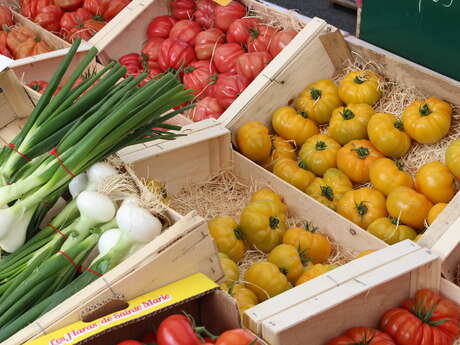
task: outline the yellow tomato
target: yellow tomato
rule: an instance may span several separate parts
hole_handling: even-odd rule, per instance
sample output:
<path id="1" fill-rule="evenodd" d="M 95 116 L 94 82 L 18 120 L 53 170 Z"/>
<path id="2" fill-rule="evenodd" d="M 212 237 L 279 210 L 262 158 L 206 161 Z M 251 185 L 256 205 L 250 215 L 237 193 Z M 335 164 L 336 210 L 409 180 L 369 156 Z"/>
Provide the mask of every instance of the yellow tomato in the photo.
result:
<path id="1" fill-rule="evenodd" d="M 416 100 L 403 111 L 402 119 L 406 132 L 416 141 L 423 144 L 432 144 L 437 142 L 443 138 L 448 132 L 451 124 L 452 108 L 450 104 L 434 97 L 430 97 L 425 100 Z"/>
<path id="2" fill-rule="evenodd" d="M 307 113 L 298 113 L 295 108 L 288 106 L 284 106 L 277 109 L 272 116 L 272 126 L 277 134 L 285 139 L 294 140 L 297 146 L 301 146 L 305 141 L 306 139 L 319 132 L 319 130 L 315 122 L 308 118 Z"/>
<path id="3" fill-rule="evenodd" d="M 340 144 L 344 145 L 352 140 L 361 139 L 367 139 L 367 129 L 368 123 L 374 113 L 374 109 L 367 104 L 351 104 L 346 107 L 340 107 L 334 110 L 329 123 L 328 134 Z"/>
<path id="4" fill-rule="evenodd" d="M 457 179 L 460 179 L 460 139 L 458 139 L 449 144 L 445 154 L 445 158 L 446 164 L 451 172 L 452 172 Z"/>
<path id="5" fill-rule="evenodd" d="M 404 131 L 404 127 L 402 121 L 398 120 L 394 115 L 386 113 L 375 113 L 369 121 L 367 129 L 369 138 L 373 145 L 386 156 L 396 158 L 401 157 L 409 151 L 411 144 L 411 140 L 408 134 Z"/>
<path id="6" fill-rule="evenodd" d="M 365 187 L 354 190 L 348 191 L 344 195 L 339 201 L 337 207 L 337 212 L 354 223 L 365 229 L 376 219 L 387 215 L 387 211 L 385 205 L 385 196 L 378 190 L 366 187 Z"/>
<path id="7" fill-rule="evenodd" d="M 208 221 L 208 229 L 216 244 L 219 251 L 225 254 L 234 261 L 237 262 L 244 256 L 245 250 L 245 245 L 243 240 L 241 231 L 233 218 L 229 216 L 219 216 Z"/>
<path id="8" fill-rule="evenodd" d="M 321 124 L 326 124 L 329 120 L 334 109 L 342 105 L 342 103 L 339 97 L 337 87 L 333 81 L 329 80 L 321 80 L 307 86 L 294 101 L 295 107 L 300 111 L 307 114 L 313 120 Z"/>
<path id="9" fill-rule="evenodd" d="M 385 194 L 386 196 L 395 188 L 399 186 L 405 186 L 410 188 L 414 187 L 413 179 L 411 175 L 406 172 L 402 170 L 402 165 L 400 162 L 396 162 L 388 158 L 379 158 L 372 163 L 369 170 L 369 174 L 370 180 L 373 185 L 373 187 Z"/>
<path id="10" fill-rule="evenodd" d="M 361 183 L 369 181 L 369 170 L 372 163 L 376 160 L 384 156 L 374 147 L 370 141 L 366 140 L 354 140 L 351 141 L 340 149 L 337 154 L 337 167 L 347 175 L 353 182 Z"/>
<path id="11" fill-rule="evenodd" d="M 286 230 L 286 217 L 285 213 L 280 211 L 279 207 L 275 202 L 266 200 L 260 200 L 258 201 L 250 202 L 243 210 L 240 216 L 240 227 L 246 239 L 260 250 L 266 253 L 268 253 L 281 242 L 283 236 Z"/>
<path id="12" fill-rule="evenodd" d="M 422 234 L 418 234 L 413 241 L 416 242 L 422 238 L 423 234 L 422 232 Z"/>
<path id="13" fill-rule="evenodd" d="M 280 244 L 273 249 L 268 256 L 267 260 L 272 263 L 276 265 L 280 270 L 287 278 L 293 285 L 303 272 L 303 265 L 306 261 L 305 256 L 301 257 L 297 248 L 287 244 Z"/>
<path id="14" fill-rule="evenodd" d="M 303 144 L 299 153 L 300 163 L 299 163 L 302 168 L 307 169 L 318 175 L 323 175 L 327 169 L 336 167 L 336 159 L 337 153 L 341 146 L 333 139 L 327 135 L 323 134 L 318 134 L 311 137 Z"/>
<path id="15" fill-rule="evenodd" d="M 292 146 L 290 142 L 278 136 L 272 136 L 271 139 L 272 145 L 272 149 L 270 154 L 268 158 L 260 164 L 269 171 L 272 171 L 274 164 L 278 159 L 282 158 L 286 158 L 296 160 L 296 149 Z"/>
<path id="16" fill-rule="evenodd" d="M 259 303 L 257 296 L 255 295 L 253 291 L 240 284 L 221 284 L 221 288 L 233 297 L 237 302 L 237 303 L 241 317 L 245 310 L 249 309 L 253 307 Z"/>
<path id="17" fill-rule="evenodd" d="M 427 217 L 427 221 L 428 225 L 431 225 L 434 221 L 444 209 L 447 205 L 446 203 L 437 203 L 430 209 Z"/>
<path id="18" fill-rule="evenodd" d="M 374 252 L 376 252 L 376 250 L 372 249 L 367 249 L 369 250 L 365 250 L 359 253 L 356 257 L 356 259 L 363 257 L 370 254 Z"/>
<path id="19" fill-rule="evenodd" d="M 367 230 L 375 236 L 387 243 L 391 245 L 406 239 L 414 240 L 417 234 L 415 230 L 410 227 L 405 225 L 399 224 L 397 219 L 392 217 L 383 217 L 375 220 L 368 226 Z"/>
<path id="20" fill-rule="evenodd" d="M 346 192 L 352 189 L 352 184 L 348 177 L 340 170 L 335 168 L 330 168 L 324 173 L 323 178 L 317 178 L 309 185 L 305 191 L 311 197 L 334 210 L 336 209 L 337 203 Z"/>
<path id="21" fill-rule="evenodd" d="M 295 227 L 287 230 L 283 237 L 283 243 L 295 247 L 302 253 L 304 253 L 309 260 L 314 263 L 321 263 L 326 261 L 330 256 L 332 249 L 332 245 L 327 237 L 319 233 L 317 233 L 307 225 L 305 228 Z"/>
<path id="22" fill-rule="evenodd" d="M 240 271 L 238 265 L 227 256 L 225 254 L 221 255 L 219 252 L 220 260 L 224 272 L 225 280 L 226 282 L 230 282 L 237 281 L 239 278 Z"/>
<path id="23" fill-rule="evenodd" d="M 380 78 L 373 72 L 366 70 L 357 71 L 348 73 L 339 83 L 338 92 L 340 99 L 347 104 L 356 104 L 365 103 L 373 106 L 380 98 L 381 94 L 379 88 Z"/>
<path id="24" fill-rule="evenodd" d="M 278 160 L 275 164 L 273 169 L 273 173 L 277 176 L 299 189 L 303 191 L 307 188 L 310 183 L 315 179 L 315 175 L 310 171 L 303 169 L 299 167 L 296 161 L 288 159 L 283 158 Z"/>
<path id="25" fill-rule="evenodd" d="M 321 264 L 318 264 L 314 265 L 307 266 L 304 272 L 296 282 L 295 286 L 297 286 L 308 281 L 313 279 L 334 269 L 338 266 L 335 265 Z"/>
<path id="26" fill-rule="evenodd" d="M 435 203 L 442 202 L 446 203 L 450 201 L 455 194 L 454 176 L 445 165 L 438 161 L 434 161 L 424 165 L 417 171 L 415 179 L 417 191 L 423 193 L 431 202 Z"/>
<path id="27" fill-rule="evenodd" d="M 286 205 L 284 203 L 280 195 L 274 192 L 269 188 L 263 188 L 252 194 L 250 201 L 268 200 L 278 204 L 280 213 L 281 212 L 286 213 L 287 211 Z"/>
<path id="28" fill-rule="evenodd" d="M 287 290 L 292 287 L 284 274 L 282 274 L 277 266 L 269 262 L 261 261 L 250 266 L 248 270 L 246 271 L 244 279 L 246 283 L 246 287 L 253 291 L 261 302 L 269 298 L 277 295 Z"/>
<path id="29" fill-rule="evenodd" d="M 245 124 L 238 129 L 237 136 L 237 143 L 241 153 L 245 156 L 252 160 L 256 162 L 263 162 L 269 157 L 271 150 L 272 145 L 271 142 L 268 128 L 261 122 L 256 121 L 252 121 Z"/>
<path id="30" fill-rule="evenodd" d="M 433 204 L 422 194 L 408 187 L 400 186 L 392 190 L 388 196 L 386 202 L 388 213 L 395 218 L 399 218 L 401 222 L 416 229 L 422 229 L 424 226 L 424 221 L 427 217 L 429 211 Z"/>

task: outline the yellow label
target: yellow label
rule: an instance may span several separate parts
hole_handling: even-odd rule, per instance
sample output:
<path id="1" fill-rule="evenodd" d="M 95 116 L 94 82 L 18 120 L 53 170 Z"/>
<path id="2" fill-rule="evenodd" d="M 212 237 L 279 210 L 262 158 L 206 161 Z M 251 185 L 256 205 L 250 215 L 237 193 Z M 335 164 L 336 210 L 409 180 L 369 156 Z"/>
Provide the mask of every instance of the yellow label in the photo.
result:
<path id="1" fill-rule="evenodd" d="M 81 321 L 26 343 L 30 345 L 70 345 L 75 344 L 96 334 L 113 327 L 148 314 L 210 290 L 218 286 L 204 274 L 198 273 L 137 298 L 130 301 L 128 307 L 122 310 L 100 318 L 91 322 L 83 322 Z"/>
<path id="2" fill-rule="evenodd" d="M 222 6 L 226 6 L 231 3 L 232 0 L 213 0 L 213 1 Z"/>

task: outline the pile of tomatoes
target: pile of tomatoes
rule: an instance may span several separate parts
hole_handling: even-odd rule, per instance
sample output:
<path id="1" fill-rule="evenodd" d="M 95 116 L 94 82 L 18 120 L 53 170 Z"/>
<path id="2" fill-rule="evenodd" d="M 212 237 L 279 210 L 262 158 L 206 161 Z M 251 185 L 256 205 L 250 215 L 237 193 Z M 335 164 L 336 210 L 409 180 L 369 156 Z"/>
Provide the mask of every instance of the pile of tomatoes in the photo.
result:
<path id="1" fill-rule="evenodd" d="M 271 135 L 267 126 L 263 123 L 254 121 L 245 124 L 237 131 L 237 140 L 240 152 L 315 199 L 391 245 L 406 238 L 412 239 L 436 218 L 456 193 L 455 178 L 460 179 L 460 140 L 453 141 L 447 149 L 444 164 L 439 161 L 430 162 L 420 167 L 413 178 L 404 168 L 400 158 L 407 155 L 414 141 L 424 145 L 431 145 L 438 142 L 448 134 L 452 118 L 452 106 L 436 97 L 413 101 L 401 114 L 376 113 L 373 107 L 381 97 L 380 85 L 381 77 L 368 70 L 350 72 L 340 82 L 338 86 L 331 80 L 323 80 L 310 84 L 294 100 L 292 106 L 284 106 L 276 109 L 271 118 L 271 125 L 276 134 Z M 320 125 L 327 126 L 327 134 L 320 131 Z"/>
<path id="2" fill-rule="evenodd" d="M 47 30 L 59 35 L 71 43 L 76 37 L 80 37 L 84 40 L 89 40 L 123 9 L 132 1 L 130 0 L 20 0 L 21 14 L 35 22 Z"/>
<path id="3" fill-rule="evenodd" d="M 171 0 L 171 15 L 158 16 L 151 21 L 146 30 L 147 39 L 141 52 L 128 54 L 119 59 L 120 63 L 126 65 L 128 70 L 127 74 L 132 75 L 145 71 L 154 76 L 165 71 L 177 70 L 186 88 L 192 89 L 198 101 L 196 107 L 188 114 L 195 122 L 208 118 L 218 118 L 261 71 L 292 39 L 297 33 L 293 30 L 280 30 L 272 26 L 264 24 L 257 18 L 247 16 L 247 8 L 238 1 L 232 1 L 228 6 L 222 6 L 211 0 Z"/>
<path id="4" fill-rule="evenodd" d="M 218 336 L 211 334 L 203 327 L 197 327 L 192 319 L 187 315 L 177 314 L 173 314 L 162 321 L 159 326 L 156 333 L 151 331 L 146 334 L 141 341 L 133 340 L 126 340 L 118 343 L 117 345 L 151 345 L 155 344 L 160 345 L 246 345 L 258 345 L 257 338 L 252 334 L 246 330 L 241 328 L 229 330 L 224 332 Z"/>
<path id="5" fill-rule="evenodd" d="M 418 291 L 413 299 L 409 299 L 403 302 L 401 307 L 391 309 L 385 312 L 380 322 L 380 330 L 364 327 L 355 327 L 348 330 L 342 335 L 328 341 L 326 345 L 347 345 L 351 344 L 374 345 L 452 345 L 457 337 L 460 335 L 460 330 L 458 325 L 460 320 L 460 307 L 451 301 L 430 290 L 424 289 Z"/>
<path id="6" fill-rule="evenodd" d="M 15 25 L 13 14 L 9 8 L 0 4 L 0 54 L 13 59 L 20 59 L 48 52 L 53 50 L 41 37 L 25 26 Z"/>

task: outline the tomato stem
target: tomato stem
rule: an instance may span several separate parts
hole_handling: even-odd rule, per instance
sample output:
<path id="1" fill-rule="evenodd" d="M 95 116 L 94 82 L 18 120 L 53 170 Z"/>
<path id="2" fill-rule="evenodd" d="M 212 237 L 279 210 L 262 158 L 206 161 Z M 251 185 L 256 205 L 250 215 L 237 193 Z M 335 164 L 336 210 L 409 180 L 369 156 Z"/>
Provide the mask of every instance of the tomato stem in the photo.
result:
<path id="1" fill-rule="evenodd" d="M 399 220 L 396 218 L 390 216 L 388 217 L 393 225 L 397 225 L 399 224 Z"/>
<path id="2" fill-rule="evenodd" d="M 307 170 L 308 168 L 306 164 L 302 159 L 298 164 L 299 167 L 303 169 Z"/>
<path id="3" fill-rule="evenodd" d="M 317 227 L 314 226 L 311 222 L 307 221 L 304 225 L 304 229 L 309 232 L 314 233 L 317 231 Z"/>
<path id="4" fill-rule="evenodd" d="M 320 186 L 321 192 L 322 195 L 328 199 L 328 200 L 333 201 L 334 195 L 333 189 L 329 186 Z"/>
<path id="5" fill-rule="evenodd" d="M 355 116 L 355 115 L 350 109 L 346 108 L 345 108 L 343 112 L 341 114 L 344 120 L 349 120 L 354 118 Z"/>
<path id="6" fill-rule="evenodd" d="M 403 171 L 404 165 L 404 164 L 401 160 L 397 159 L 394 161 L 396 166 L 399 170 Z"/>
<path id="7" fill-rule="evenodd" d="M 237 226 L 234 230 L 235 237 L 239 240 L 242 240 L 243 238 L 243 234 L 241 229 L 240 226 Z"/>
<path id="8" fill-rule="evenodd" d="M 422 116 L 427 116 L 432 113 L 432 112 L 426 103 L 420 107 L 419 111 Z"/>
<path id="9" fill-rule="evenodd" d="M 400 120 L 396 120 L 398 121 L 394 122 L 394 127 L 401 131 L 405 130 L 404 129 L 404 126 L 402 121 Z"/>
<path id="10" fill-rule="evenodd" d="M 318 141 L 317 143 L 316 141 L 315 149 L 319 151 L 323 151 L 323 150 L 327 149 L 327 144 L 323 141 Z"/>
<path id="11" fill-rule="evenodd" d="M 279 269 L 282 274 L 287 275 L 288 273 L 288 269 L 284 268 L 285 267 L 280 267 Z"/>
<path id="12" fill-rule="evenodd" d="M 316 100 L 320 98 L 321 96 L 321 90 L 314 88 L 312 88 L 310 92 L 312 99 Z"/>
<path id="13" fill-rule="evenodd" d="M 354 83 L 359 84 L 361 84 L 365 82 L 367 80 L 363 78 L 362 80 L 361 77 L 362 76 L 356 76 L 354 79 Z"/>
<path id="14" fill-rule="evenodd" d="M 364 160 L 370 153 L 368 148 L 364 147 L 361 147 L 357 148 L 351 149 L 351 151 L 356 151 L 359 159 L 360 159 Z"/>
<path id="15" fill-rule="evenodd" d="M 309 118 L 308 114 L 307 113 L 302 111 L 298 111 L 298 114 L 302 116 L 304 118 Z"/>
<path id="16" fill-rule="evenodd" d="M 363 217 L 363 216 L 367 214 L 368 210 L 367 206 L 364 203 L 364 201 L 362 201 L 358 204 L 356 204 L 356 208 L 358 212 L 359 215 Z"/>
<path id="17" fill-rule="evenodd" d="M 270 216 L 269 219 L 269 224 L 272 229 L 277 229 L 280 222 L 280 220 L 276 217 Z"/>

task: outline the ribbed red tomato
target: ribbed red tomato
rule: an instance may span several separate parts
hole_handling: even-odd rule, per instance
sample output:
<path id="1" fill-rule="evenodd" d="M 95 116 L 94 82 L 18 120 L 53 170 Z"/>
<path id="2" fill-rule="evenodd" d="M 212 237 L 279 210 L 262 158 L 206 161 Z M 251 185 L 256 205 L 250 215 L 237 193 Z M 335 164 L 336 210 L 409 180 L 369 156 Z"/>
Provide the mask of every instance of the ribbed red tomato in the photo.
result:
<path id="1" fill-rule="evenodd" d="M 251 31 L 255 30 L 257 26 L 261 22 L 256 18 L 248 17 L 250 18 L 244 18 L 238 19 L 231 23 L 228 29 L 227 34 L 227 42 L 231 43 L 234 42 L 234 43 L 247 44 L 248 40 L 249 40 Z"/>
<path id="2" fill-rule="evenodd" d="M 195 44 L 194 48 L 197 58 L 201 60 L 210 59 L 212 56 L 214 50 L 220 45 L 224 42 L 225 35 L 220 29 L 216 28 L 212 28 L 201 32 L 196 36 L 195 40 Z"/>
<path id="3" fill-rule="evenodd" d="M 194 122 L 198 122 L 206 119 L 213 118 L 217 119 L 225 111 L 220 105 L 216 99 L 212 97 L 205 97 L 197 102 L 195 107 L 191 109 L 187 112 L 187 116 Z"/>
<path id="4" fill-rule="evenodd" d="M 201 28 L 199 24 L 191 20 L 181 20 L 175 23 L 170 32 L 169 37 L 181 40 L 190 44 L 193 46 L 195 43 L 195 39 L 197 35 L 201 32 Z"/>
<path id="5" fill-rule="evenodd" d="M 289 43 L 297 34 L 297 32 L 291 29 L 286 29 L 280 31 L 273 35 L 273 38 L 271 43 L 269 49 L 270 54 L 274 57 L 279 54 L 280 51 L 289 44 Z"/>
<path id="6" fill-rule="evenodd" d="M 11 52 L 8 47 L 7 42 L 8 32 L 5 31 L 0 29 L 0 54 L 5 56 L 9 58 L 13 58 L 13 56 Z"/>
<path id="7" fill-rule="evenodd" d="M 142 58 L 143 56 L 144 67 L 148 67 L 149 71 L 150 70 L 154 68 L 159 68 L 158 58 L 159 50 L 161 45 L 165 39 L 158 37 L 154 37 L 145 42 L 145 43 L 142 50 Z"/>
<path id="8" fill-rule="evenodd" d="M 83 7 L 89 11 L 94 15 L 98 16 L 102 16 L 104 13 L 106 9 L 108 4 L 106 0 L 84 0 Z"/>
<path id="9" fill-rule="evenodd" d="M 326 345 L 354 345 L 352 344 L 361 345 L 396 345 L 390 336 L 378 330 L 366 327 L 354 327 L 349 329 L 342 335 L 332 339 L 328 341 Z"/>
<path id="10" fill-rule="evenodd" d="M 160 69 L 154 68 L 149 71 L 149 75 L 142 80 L 138 85 L 140 87 L 144 86 L 147 82 L 153 79 L 158 78 L 157 76 L 162 73 L 163 73 Z M 140 72 L 133 76 L 137 77 L 141 72 Z"/>
<path id="11" fill-rule="evenodd" d="M 236 69 L 237 73 L 244 76 L 250 80 L 253 80 L 265 67 L 272 59 L 271 55 L 268 52 L 265 51 L 261 52 L 246 53 L 239 56 L 236 62 Z"/>
<path id="12" fill-rule="evenodd" d="M 188 65 L 195 60 L 195 54 L 192 46 L 186 42 L 176 39 L 172 38 L 168 38 L 161 44 L 158 56 L 158 62 L 162 70 L 165 71 L 170 68 L 177 69 L 184 67 Z"/>
<path id="13" fill-rule="evenodd" d="M 236 74 L 221 73 L 223 74 L 218 75 L 217 81 L 213 92 L 219 103 L 226 110 L 231 104 L 243 91 L 249 84 L 249 80 L 243 76 Z"/>
<path id="14" fill-rule="evenodd" d="M 235 43 L 227 43 L 219 46 L 215 51 L 214 58 L 214 62 L 218 71 L 222 73 L 231 72 L 236 72 L 236 61 L 239 56 L 245 53 L 245 52 L 239 44 Z"/>
<path id="15" fill-rule="evenodd" d="M 0 28 L 3 28 L 4 25 L 8 26 L 12 26 L 14 23 L 13 15 L 10 9 L 7 7 L 3 5 L 0 5 Z"/>
<path id="16" fill-rule="evenodd" d="M 246 16 L 246 7 L 237 1 L 233 0 L 231 3 L 226 6 L 218 6 L 215 11 L 215 25 L 222 30 L 225 31 L 229 28 L 232 22 L 245 16 Z"/>
<path id="17" fill-rule="evenodd" d="M 47 30 L 57 32 L 61 28 L 60 21 L 64 13 L 60 7 L 54 5 L 50 5 L 41 9 L 40 11 L 34 19 L 34 23 L 35 22 Z"/>
<path id="18" fill-rule="evenodd" d="M 194 90 L 193 95 L 198 96 L 204 97 L 203 90 L 209 86 L 213 81 L 212 76 L 217 73 L 213 63 L 208 60 L 201 60 L 193 62 L 186 68 L 184 70 L 182 81 L 186 89 L 190 89 Z"/>
<path id="19" fill-rule="evenodd" d="M 51 5 L 55 5 L 54 1 L 52 0 L 22 0 L 21 5 L 21 14 L 29 18 L 35 18 L 38 13 L 40 9 Z"/>
<path id="20" fill-rule="evenodd" d="M 170 4 L 172 12 L 172 16 L 176 18 L 177 19 L 191 19 L 196 8 L 196 5 L 194 0 L 172 0 Z"/>
<path id="21" fill-rule="evenodd" d="M 66 10 L 75 10 L 82 6 L 83 2 L 83 0 L 54 0 L 54 4 Z"/>
<path id="22" fill-rule="evenodd" d="M 171 16 L 167 15 L 159 16 L 154 18 L 149 24 L 147 30 L 147 36 L 149 39 L 155 37 L 168 38 L 172 27 L 176 24 L 177 20 Z"/>
<path id="23" fill-rule="evenodd" d="M 211 28 L 215 26 L 215 10 L 218 4 L 212 0 L 197 0 L 196 5 L 197 9 L 194 14 L 194 19 L 197 23 L 205 28 Z"/>
<path id="24" fill-rule="evenodd" d="M 38 81 L 33 81 L 27 84 L 27 86 L 40 93 L 43 93 L 47 86 L 48 86 L 48 82 L 41 80 L 36 80 Z"/>
<path id="25" fill-rule="evenodd" d="M 79 8 L 78 10 L 72 12 L 68 12 L 64 13 L 60 21 L 60 25 L 63 31 L 69 32 L 71 29 L 78 25 L 83 23 L 87 20 L 91 19 L 94 15 L 87 9 L 83 8 Z"/>
<path id="26" fill-rule="evenodd" d="M 250 37 L 248 41 L 248 51 L 250 52 L 265 51 L 269 51 L 272 40 L 277 31 L 277 29 L 271 26 L 267 25 L 258 25 L 255 29 L 250 31 Z"/>
<path id="27" fill-rule="evenodd" d="M 89 40 L 98 32 L 104 27 L 106 23 L 102 17 L 94 17 L 93 19 L 89 19 L 80 24 L 77 25 L 68 31 L 68 35 L 66 37 L 68 41 L 72 42 L 76 37 L 80 37 L 83 40 Z"/>
<path id="28" fill-rule="evenodd" d="M 129 340 L 125 340 L 117 343 L 116 345 L 146 345 L 142 342 L 140 342 L 136 340 L 132 340 L 128 339 Z"/>
<path id="29" fill-rule="evenodd" d="M 110 21 L 112 19 L 128 5 L 131 1 L 132 0 L 106 0 L 107 4 L 107 5 L 103 13 L 103 16 L 106 21 Z"/>
<path id="30" fill-rule="evenodd" d="M 126 76 L 130 75 L 134 75 L 138 73 L 142 70 L 142 59 L 140 55 L 136 53 L 131 53 L 123 56 L 119 59 L 119 63 L 124 66 L 125 66 L 127 70 L 126 72 Z"/>

